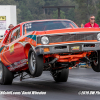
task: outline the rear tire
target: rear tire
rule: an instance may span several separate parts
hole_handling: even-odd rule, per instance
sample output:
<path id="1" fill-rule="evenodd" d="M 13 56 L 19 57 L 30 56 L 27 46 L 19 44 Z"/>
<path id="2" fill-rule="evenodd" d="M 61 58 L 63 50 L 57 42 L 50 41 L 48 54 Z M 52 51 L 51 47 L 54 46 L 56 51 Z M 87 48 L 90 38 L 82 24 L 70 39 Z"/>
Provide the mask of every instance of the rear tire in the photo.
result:
<path id="1" fill-rule="evenodd" d="M 53 72 L 53 77 L 56 82 L 66 82 L 68 79 L 69 72 L 69 68 L 65 69 L 62 69 L 60 73 L 59 71 L 56 76 L 55 74 L 54 76 L 55 72 L 54 74 Z"/>
<path id="2" fill-rule="evenodd" d="M 8 70 L 1 61 L 0 64 L 0 84 L 3 85 L 11 85 L 14 77 L 13 73 Z"/>
<path id="3" fill-rule="evenodd" d="M 91 64 L 92 69 L 96 72 L 100 72 L 100 51 L 96 51 L 98 52 L 95 52 L 94 57 L 96 58 Z"/>
<path id="4" fill-rule="evenodd" d="M 43 64 L 44 66 L 43 61 L 43 55 L 36 55 L 32 48 L 30 48 L 28 56 L 28 62 L 29 70 L 31 74 L 33 77 L 37 77 L 41 75 L 43 71 Z"/>

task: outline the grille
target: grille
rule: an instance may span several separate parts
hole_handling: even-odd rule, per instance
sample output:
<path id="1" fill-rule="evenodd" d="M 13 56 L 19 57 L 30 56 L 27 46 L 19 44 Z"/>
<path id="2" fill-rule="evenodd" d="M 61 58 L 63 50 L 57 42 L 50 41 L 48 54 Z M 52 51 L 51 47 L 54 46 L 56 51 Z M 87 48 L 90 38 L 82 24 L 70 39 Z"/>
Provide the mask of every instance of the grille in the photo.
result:
<path id="1" fill-rule="evenodd" d="M 97 33 L 93 33 L 95 34 L 73 34 L 63 35 L 49 36 L 48 35 L 49 41 L 49 43 L 62 42 L 68 41 L 72 41 L 85 40 L 97 40 Z M 37 42 L 40 43 L 41 43 L 41 37 L 38 37 L 38 38 Z"/>

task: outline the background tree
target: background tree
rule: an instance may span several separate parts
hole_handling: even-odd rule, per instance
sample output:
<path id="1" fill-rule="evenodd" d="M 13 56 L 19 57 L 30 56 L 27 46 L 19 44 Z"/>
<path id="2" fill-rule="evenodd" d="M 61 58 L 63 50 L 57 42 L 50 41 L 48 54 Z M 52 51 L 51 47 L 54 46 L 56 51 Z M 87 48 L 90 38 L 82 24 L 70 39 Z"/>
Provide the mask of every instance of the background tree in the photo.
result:
<path id="1" fill-rule="evenodd" d="M 81 23 L 85 24 L 86 23 L 89 21 L 89 19 L 88 21 L 90 15 L 95 15 L 96 17 L 96 21 L 99 25 L 100 23 L 100 0 L 0 0 L 0 5 L 16 5 L 17 7 L 17 20 L 18 18 L 17 23 L 19 23 L 25 21 L 33 20 L 44 19 L 58 18 L 57 9 L 53 8 L 55 9 L 45 9 L 45 15 L 44 13 L 44 9 L 43 11 L 42 6 L 67 6 L 74 5 L 75 7 L 75 9 L 71 8 L 62 8 L 61 11 L 61 18 L 69 19 L 74 21 L 76 24 L 80 26 Z"/>

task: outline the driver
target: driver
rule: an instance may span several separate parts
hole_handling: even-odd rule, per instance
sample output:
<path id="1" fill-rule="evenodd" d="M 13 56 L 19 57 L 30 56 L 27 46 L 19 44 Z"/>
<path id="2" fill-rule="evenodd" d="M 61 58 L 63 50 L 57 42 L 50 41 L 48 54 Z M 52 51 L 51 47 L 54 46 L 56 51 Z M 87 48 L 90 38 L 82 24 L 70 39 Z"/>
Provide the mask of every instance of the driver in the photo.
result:
<path id="1" fill-rule="evenodd" d="M 14 27 L 13 24 L 10 24 L 8 28 L 10 28 L 6 30 L 4 34 L 4 36 Z"/>

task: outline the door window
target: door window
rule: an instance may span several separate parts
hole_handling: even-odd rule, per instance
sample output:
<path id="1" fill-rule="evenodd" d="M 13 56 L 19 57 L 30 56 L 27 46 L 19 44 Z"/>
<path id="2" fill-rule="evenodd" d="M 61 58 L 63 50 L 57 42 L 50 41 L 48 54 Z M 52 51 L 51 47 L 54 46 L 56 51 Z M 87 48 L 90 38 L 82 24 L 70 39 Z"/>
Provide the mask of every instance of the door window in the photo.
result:
<path id="1" fill-rule="evenodd" d="M 15 29 L 10 31 L 10 32 L 5 42 L 5 44 L 10 44 L 8 43 L 12 42 L 20 37 L 20 27 L 18 27 Z"/>
<path id="2" fill-rule="evenodd" d="M 11 42 L 19 38 L 20 36 L 20 27 L 18 27 L 12 31 L 11 38 Z"/>

